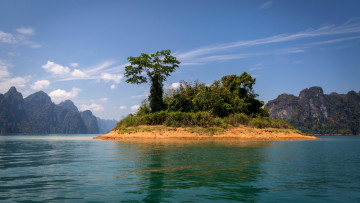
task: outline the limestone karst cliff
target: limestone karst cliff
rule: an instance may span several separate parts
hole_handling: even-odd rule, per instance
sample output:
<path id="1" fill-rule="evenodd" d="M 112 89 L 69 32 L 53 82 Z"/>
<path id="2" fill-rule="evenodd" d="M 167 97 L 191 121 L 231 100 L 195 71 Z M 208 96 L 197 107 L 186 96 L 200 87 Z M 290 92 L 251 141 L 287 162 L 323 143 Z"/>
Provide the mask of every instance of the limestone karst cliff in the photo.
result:
<path id="1" fill-rule="evenodd" d="M 324 94 L 321 87 L 310 87 L 312 88 L 305 89 L 300 92 L 299 96 L 284 94 L 279 95 L 276 99 L 270 101 L 265 105 L 269 110 L 270 118 L 276 118 L 286 120 L 287 122 L 303 132 L 313 134 L 351 134 L 353 135 L 360 134 L 360 92 L 351 91 L 346 94 L 340 94 L 334 93 L 328 94 Z"/>
<path id="2" fill-rule="evenodd" d="M 113 125 L 103 126 L 98 124 L 99 118 L 95 117 L 90 110 L 80 112 L 71 100 L 67 100 L 57 105 L 52 102 L 50 97 L 45 92 L 41 91 L 32 94 L 25 98 L 23 98 L 22 94 L 17 91 L 15 87 L 11 87 L 8 92 L 4 94 L 0 94 L 0 134 L 18 133 L 33 134 L 85 134 L 90 133 L 92 134 L 109 132 L 116 125 L 116 120 L 112 121 Z"/>

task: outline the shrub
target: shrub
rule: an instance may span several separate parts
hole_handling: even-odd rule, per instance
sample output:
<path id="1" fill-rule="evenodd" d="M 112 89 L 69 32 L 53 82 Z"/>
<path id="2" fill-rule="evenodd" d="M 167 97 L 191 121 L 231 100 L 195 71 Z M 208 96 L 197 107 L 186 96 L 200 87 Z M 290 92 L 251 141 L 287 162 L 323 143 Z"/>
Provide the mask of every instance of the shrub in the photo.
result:
<path id="1" fill-rule="evenodd" d="M 271 121 L 271 127 L 276 128 L 283 128 L 287 129 L 291 127 L 283 120 L 278 119 L 274 119 L 272 120 Z"/>
<path id="2" fill-rule="evenodd" d="M 163 125 L 175 127 L 196 127 L 209 128 L 216 127 L 227 128 L 232 126 L 236 127 L 240 125 L 249 125 L 253 127 L 260 128 L 265 128 L 269 127 L 281 129 L 295 129 L 290 125 L 288 125 L 285 121 L 277 119 L 270 120 L 268 117 L 260 117 L 250 118 L 246 115 L 242 113 L 238 114 L 232 114 L 228 116 L 223 118 L 216 116 L 209 112 L 182 112 L 178 111 L 174 112 L 164 111 L 160 111 L 152 113 L 136 115 L 130 114 L 125 118 L 118 122 L 115 129 L 123 129 L 131 126 L 148 125 Z"/>

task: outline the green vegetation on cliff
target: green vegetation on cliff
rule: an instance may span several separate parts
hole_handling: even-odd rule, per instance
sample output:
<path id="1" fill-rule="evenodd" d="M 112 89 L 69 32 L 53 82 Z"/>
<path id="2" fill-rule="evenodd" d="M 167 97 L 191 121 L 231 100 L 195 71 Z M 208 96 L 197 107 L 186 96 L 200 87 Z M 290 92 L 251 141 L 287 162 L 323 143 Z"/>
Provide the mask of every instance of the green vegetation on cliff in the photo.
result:
<path id="1" fill-rule="evenodd" d="M 312 87 L 302 90 L 298 96 L 285 94 L 279 95 L 276 99 L 269 101 L 266 107 L 269 108 L 270 118 L 283 119 L 296 128 L 305 133 L 312 134 L 328 134 L 351 135 L 360 135 L 360 92 L 350 91 L 346 94 L 340 94 L 334 93 L 328 94 L 324 94 L 322 87 Z"/>
<path id="2" fill-rule="evenodd" d="M 44 92 L 40 91 L 23 98 L 22 94 L 17 91 L 15 87 L 11 87 L 8 92 L 4 94 L 0 94 L 0 134 L 13 134 L 17 133 L 28 134 L 65 134 L 106 133 L 113 129 L 116 124 L 116 120 L 105 120 L 95 117 L 90 110 L 83 111 L 79 111 L 72 101 L 68 100 L 64 101 L 57 105 L 52 102 L 50 97 Z"/>

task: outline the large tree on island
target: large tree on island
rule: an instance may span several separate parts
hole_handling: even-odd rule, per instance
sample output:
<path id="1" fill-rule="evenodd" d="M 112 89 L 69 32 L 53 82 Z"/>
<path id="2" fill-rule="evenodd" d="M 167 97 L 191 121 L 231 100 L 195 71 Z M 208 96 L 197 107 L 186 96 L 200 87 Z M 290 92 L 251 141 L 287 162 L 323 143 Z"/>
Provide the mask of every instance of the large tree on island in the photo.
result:
<path id="1" fill-rule="evenodd" d="M 143 53 L 138 57 L 128 57 L 127 60 L 131 65 L 125 67 L 125 72 L 124 76 L 127 77 L 126 83 L 138 84 L 150 82 L 151 84 L 149 99 L 150 108 L 152 112 L 156 112 L 165 109 L 165 105 L 163 99 L 163 82 L 166 81 L 166 77 L 170 76 L 170 73 L 174 72 L 180 63 L 175 57 L 171 55 L 171 50 L 163 50 L 150 55 Z M 144 72 L 145 73 L 147 77 L 144 76 Z"/>

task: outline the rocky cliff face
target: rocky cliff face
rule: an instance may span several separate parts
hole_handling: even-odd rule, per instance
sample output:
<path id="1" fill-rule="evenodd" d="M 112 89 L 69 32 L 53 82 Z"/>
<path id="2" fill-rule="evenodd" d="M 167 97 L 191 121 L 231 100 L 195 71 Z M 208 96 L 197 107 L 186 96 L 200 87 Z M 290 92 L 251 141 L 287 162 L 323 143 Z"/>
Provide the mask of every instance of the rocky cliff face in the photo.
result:
<path id="1" fill-rule="evenodd" d="M 360 92 L 358 93 L 351 91 L 346 95 L 334 93 L 328 95 L 324 94 L 321 87 L 310 87 L 312 88 L 302 90 L 298 97 L 293 95 L 283 94 L 274 100 L 269 101 L 265 107 L 269 108 L 270 117 L 275 118 L 282 119 L 293 125 L 300 130 L 306 133 L 319 134 L 360 134 Z"/>
<path id="2" fill-rule="evenodd" d="M 3 134 L 9 132 L 18 132 L 19 130 L 19 123 L 28 120 L 27 114 L 26 114 L 25 110 L 23 97 L 21 93 L 17 92 L 16 88 L 12 87 L 8 92 L 4 94 L 5 95 L 0 94 L 0 133 Z"/>
<path id="3" fill-rule="evenodd" d="M 68 134 L 87 133 L 85 125 L 79 113 L 73 112 L 63 107 L 56 105 L 52 102 L 50 98 L 45 92 L 41 91 L 33 94 L 24 99 L 25 107 L 29 120 L 22 125 L 21 133 L 48 133 L 50 134 L 55 133 Z"/>
<path id="4" fill-rule="evenodd" d="M 68 109 L 73 112 L 79 112 L 78 108 L 76 107 L 74 103 L 70 100 L 67 100 L 63 101 L 58 105 Z"/>
<path id="5" fill-rule="evenodd" d="M 87 128 L 79 112 L 73 112 L 68 109 L 58 105 L 56 105 L 52 102 L 50 97 L 44 92 L 40 91 L 33 94 L 24 99 L 21 93 L 17 92 L 16 88 L 12 87 L 5 95 L 0 94 L 0 133 L 5 134 L 9 133 L 44 134 L 60 133 L 63 134 L 88 133 Z"/>
<path id="6" fill-rule="evenodd" d="M 85 124 L 87 127 L 87 129 L 88 133 L 92 134 L 99 133 L 99 128 L 98 123 L 96 118 L 92 113 L 90 110 L 88 110 L 80 112 L 81 117 L 85 123 Z"/>
<path id="7" fill-rule="evenodd" d="M 115 120 L 103 119 L 96 117 L 97 118 L 97 122 L 99 126 L 99 133 L 107 133 L 113 129 L 114 129 L 118 121 Z"/>
<path id="8" fill-rule="evenodd" d="M 80 114 L 83 121 L 86 126 L 87 130 L 87 133 L 91 134 L 95 134 L 99 133 L 99 126 L 97 120 L 97 118 L 93 115 L 91 111 L 88 110 L 80 112 L 78 109 L 71 100 L 66 100 L 62 102 L 59 105 L 73 112 L 78 113 Z"/>

